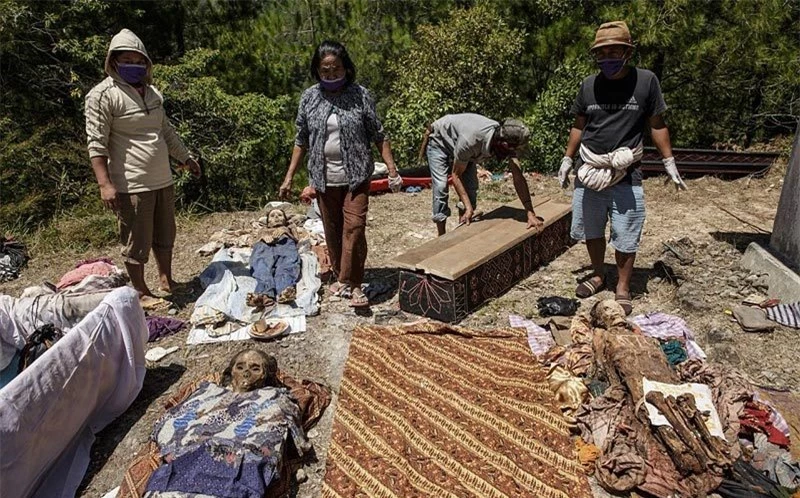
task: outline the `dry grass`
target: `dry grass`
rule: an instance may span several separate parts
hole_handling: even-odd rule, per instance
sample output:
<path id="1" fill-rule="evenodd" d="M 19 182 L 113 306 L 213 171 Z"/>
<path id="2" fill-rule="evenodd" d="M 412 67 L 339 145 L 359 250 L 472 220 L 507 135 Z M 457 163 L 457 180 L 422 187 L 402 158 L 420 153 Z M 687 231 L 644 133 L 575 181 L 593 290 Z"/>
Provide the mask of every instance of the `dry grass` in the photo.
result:
<path id="1" fill-rule="evenodd" d="M 723 312 L 749 290 L 734 283 L 743 275 L 738 266 L 741 246 L 755 234 L 752 224 L 770 230 L 779 198 L 784 161 L 764 179 L 726 181 L 712 177 L 688 181 L 690 191 L 679 194 L 656 178 L 645 181 L 648 216 L 641 250 L 637 258 L 635 282 L 635 313 L 658 311 L 682 315 L 698 335 L 699 341 L 713 360 L 738 366 L 758 382 L 800 388 L 800 345 L 796 331 L 781 329 L 770 335 L 744 334 Z M 118 484 L 122 470 L 141 443 L 147 439 L 161 403 L 182 381 L 220 368 L 231 354 L 246 344 L 227 344 L 211 346 L 185 346 L 185 331 L 164 341 L 163 346 L 179 345 L 181 351 L 149 367 L 143 392 L 128 412 L 100 435 L 93 451 L 92 464 L 80 496 L 97 496 Z M 353 326 L 373 320 L 368 316 L 357 316 L 342 302 L 325 300 L 321 316 L 310 318 L 308 332 L 258 346 L 277 356 L 280 366 L 291 374 L 325 382 L 337 391 Z M 371 198 L 368 232 L 368 278 L 396 278 L 389 263 L 394 256 L 433 237 L 436 232 L 430 218 L 430 191 L 419 194 L 382 195 Z M 536 318 L 536 298 L 546 295 L 572 296 L 576 281 L 585 274 L 588 260 L 584 247 L 579 244 L 467 318 L 464 325 L 478 327 L 507 326 L 509 312 Z M 241 227 L 261 215 L 255 211 L 180 217 L 174 264 L 177 280 L 191 281 L 206 267 L 208 260 L 193 253 L 216 229 Z M 36 284 L 43 279 L 56 280 L 79 259 L 104 255 L 119 259 L 116 245 L 101 248 L 53 247 L 50 253 L 37 246 L 29 268 L 18 281 L 0 284 L 0 292 L 16 295 L 26 286 Z M 661 257 L 663 240 L 688 237 L 695 243 L 697 264 L 683 269 L 707 306 L 703 311 L 686 308 L 679 298 L 676 286 L 657 277 L 652 265 Z M 334 409 L 328 410 L 320 424 L 314 441 L 318 460 L 307 467 L 308 482 L 299 487 L 298 496 L 317 496 L 320 488 Z M 481 208 L 487 210 L 516 197 L 510 181 L 483 185 L 479 196 Z M 542 178 L 529 182 L 533 193 L 569 203 L 569 193 L 561 191 L 553 178 Z M 187 319 L 197 294 L 176 304 L 179 317 Z M 396 307 L 396 297 L 373 308 L 373 312 Z M 154 265 L 149 264 L 146 274 L 152 285 L 156 281 Z M 606 261 L 614 261 L 610 250 Z M 737 216 L 726 214 L 719 205 Z M 612 297 L 608 291 L 598 297 Z"/>

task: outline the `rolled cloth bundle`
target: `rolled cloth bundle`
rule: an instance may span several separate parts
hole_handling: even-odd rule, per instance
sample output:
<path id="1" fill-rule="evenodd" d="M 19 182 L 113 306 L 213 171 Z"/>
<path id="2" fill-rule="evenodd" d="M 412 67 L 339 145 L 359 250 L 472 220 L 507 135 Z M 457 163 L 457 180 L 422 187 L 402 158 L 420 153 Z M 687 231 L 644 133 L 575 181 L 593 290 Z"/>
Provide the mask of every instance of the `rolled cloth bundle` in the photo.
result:
<path id="1" fill-rule="evenodd" d="M 578 168 L 577 176 L 584 186 L 593 190 L 600 191 L 613 186 L 624 178 L 628 167 L 641 160 L 643 153 L 643 145 L 641 141 L 635 148 L 622 147 L 605 154 L 597 154 L 581 143 L 580 153 L 583 164 Z"/>

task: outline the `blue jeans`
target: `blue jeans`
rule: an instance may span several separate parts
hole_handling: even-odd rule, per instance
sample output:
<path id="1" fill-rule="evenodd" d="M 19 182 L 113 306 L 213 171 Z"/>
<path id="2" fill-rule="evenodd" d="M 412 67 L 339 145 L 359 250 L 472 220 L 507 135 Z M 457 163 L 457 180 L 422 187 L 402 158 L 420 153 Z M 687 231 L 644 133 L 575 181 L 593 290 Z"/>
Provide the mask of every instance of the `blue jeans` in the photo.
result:
<path id="1" fill-rule="evenodd" d="M 262 241 L 257 242 L 253 248 L 250 259 L 250 273 L 257 281 L 255 292 L 259 294 L 266 294 L 274 299 L 285 289 L 294 285 L 300 280 L 300 261 L 296 242 L 291 238 L 284 236 L 272 245 L 268 245 Z"/>
<path id="2" fill-rule="evenodd" d="M 432 182 L 432 219 L 435 223 L 444 221 L 450 216 L 451 212 L 448 204 L 449 196 L 448 175 L 452 172 L 453 157 L 439 145 L 430 141 L 427 146 L 427 156 Z M 477 194 L 478 188 L 477 165 L 469 162 L 461 178 L 461 179 L 473 208 L 477 207 Z"/>

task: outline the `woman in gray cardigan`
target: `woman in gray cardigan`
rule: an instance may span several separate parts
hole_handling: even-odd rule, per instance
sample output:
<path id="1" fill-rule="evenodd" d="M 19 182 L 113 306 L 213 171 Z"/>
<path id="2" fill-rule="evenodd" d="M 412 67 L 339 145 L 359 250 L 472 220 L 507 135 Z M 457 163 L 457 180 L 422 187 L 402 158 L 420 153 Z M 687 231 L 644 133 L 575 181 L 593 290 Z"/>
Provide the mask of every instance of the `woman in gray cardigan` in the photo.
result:
<path id="1" fill-rule="evenodd" d="M 280 197 L 288 197 L 295 172 L 307 153 L 310 185 L 316 190 L 333 271 L 337 279 L 330 289 L 333 295 L 351 294 L 351 306 L 368 306 L 368 300 L 361 288 L 367 252 L 365 232 L 368 206 L 369 181 L 374 169 L 371 146 L 375 144 L 388 168 L 390 185 L 396 192 L 402 184 L 395 165 L 389 143 L 375 109 L 375 103 L 367 89 L 355 83 L 356 69 L 344 46 L 335 41 L 324 41 L 315 49 L 310 66 L 310 74 L 319 83 L 303 91 L 297 115 L 295 144 L 286 177 L 280 188 Z"/>

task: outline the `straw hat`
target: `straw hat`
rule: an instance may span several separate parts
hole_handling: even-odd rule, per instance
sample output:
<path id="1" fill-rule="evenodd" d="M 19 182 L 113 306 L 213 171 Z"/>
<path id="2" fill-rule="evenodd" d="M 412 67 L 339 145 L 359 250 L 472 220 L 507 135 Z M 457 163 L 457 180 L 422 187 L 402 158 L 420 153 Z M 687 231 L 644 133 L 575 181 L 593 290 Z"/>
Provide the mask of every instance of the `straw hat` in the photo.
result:
<path id="1" fill-rule="evenodd" d="M 623 21 L 612 21 L 601 25 L 596 32 L 595 38 L 591 51 L 604 46 L 615 45 L 621 45 L 633 47 L 632 39 L 627 24 Z"/>

